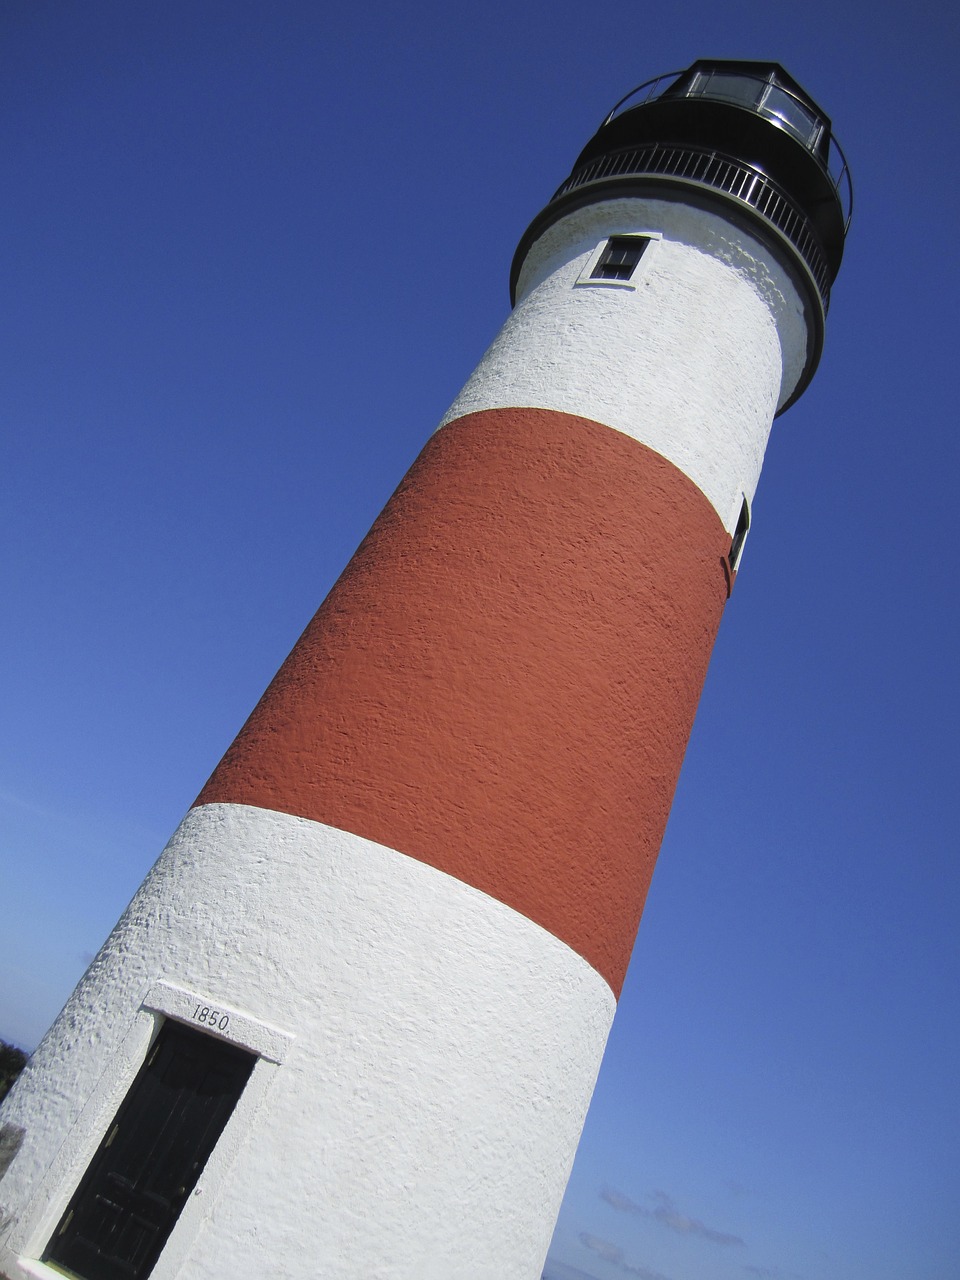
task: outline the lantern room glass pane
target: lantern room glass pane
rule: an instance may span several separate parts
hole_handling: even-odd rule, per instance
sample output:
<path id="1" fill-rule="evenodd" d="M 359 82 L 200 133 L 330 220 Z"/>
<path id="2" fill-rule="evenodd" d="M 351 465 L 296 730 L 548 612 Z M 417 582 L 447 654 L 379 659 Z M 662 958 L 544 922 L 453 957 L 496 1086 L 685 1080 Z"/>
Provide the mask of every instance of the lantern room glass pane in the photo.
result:
<path id="1" fill-rule="evenodd" d="M 766 87 L 766 82 L 753 77 L 724 73 L 715 73 L 699 77 L 695 90 L 703 96 L 725 100 L 749 107 L 756 107 L 762 92 Z"/>
<path id="2" fill-rule="evenodd" d="M 778 87 L 771 86 L 762 104 L 762 112 L 778 119 L 800 138 L 810 146 L 814 143 L 820 122 L 796 99 Z"/>

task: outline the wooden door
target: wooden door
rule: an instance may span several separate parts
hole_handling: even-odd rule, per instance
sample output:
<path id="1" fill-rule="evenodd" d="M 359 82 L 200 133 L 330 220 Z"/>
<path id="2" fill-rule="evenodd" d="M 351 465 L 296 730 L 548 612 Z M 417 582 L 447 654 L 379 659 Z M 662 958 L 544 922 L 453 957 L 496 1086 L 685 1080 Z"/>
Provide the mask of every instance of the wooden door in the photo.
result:
<path id="1" fill-rule="evenodd" d="M 154 1265 L 241 1094 L 257 1059 L 253 1054 L 175 1022 L 166 1021 L 48 1245 L 43 1259 L 88 1280 L 144 1280 Z"/>

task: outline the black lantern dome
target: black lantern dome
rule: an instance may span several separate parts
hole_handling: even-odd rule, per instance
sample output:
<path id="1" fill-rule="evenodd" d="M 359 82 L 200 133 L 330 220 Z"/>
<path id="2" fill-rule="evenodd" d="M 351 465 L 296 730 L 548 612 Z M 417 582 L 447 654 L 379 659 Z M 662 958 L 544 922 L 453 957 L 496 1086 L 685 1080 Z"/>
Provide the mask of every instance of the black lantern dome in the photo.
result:
<path id="1" fill-rule="evenodd" d="M 528 229 L 518 247 L 511 275 L 511 294 L 514 299 L 520 270 L 529 248 L 548 226 L 572 209 L 599 201 L 633 195 L 675 198 L 708 206 L 729 219 L 744 221 L 750 231 L 773 245 L 804 297 L 810 331 L 809 359 L 798 395 L 817 366 L 831 287 L 839 268 L 852 209 L 852 188 L 847 164 L 831 132 L 830 119 L 779 64 L 769 62 L 700 60 L 684 71 L 661 76 L 632 91 L 616 105 L 578 157 L 571 174 Z"/>

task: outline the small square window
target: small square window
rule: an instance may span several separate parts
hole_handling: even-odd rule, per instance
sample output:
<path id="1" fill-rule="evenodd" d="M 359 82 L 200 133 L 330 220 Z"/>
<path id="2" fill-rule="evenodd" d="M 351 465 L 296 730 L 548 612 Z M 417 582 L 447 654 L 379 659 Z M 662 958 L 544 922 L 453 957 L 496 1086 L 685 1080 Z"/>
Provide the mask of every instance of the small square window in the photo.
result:
<path id="1" fill-rule="evenodd" d="M 609 238 L 596 261 L 590 274 L 590 280 L 608 280 L 624 282 L 629 281 L 650 241 L 648 237 L 640 236 L 614 236 Z"/>

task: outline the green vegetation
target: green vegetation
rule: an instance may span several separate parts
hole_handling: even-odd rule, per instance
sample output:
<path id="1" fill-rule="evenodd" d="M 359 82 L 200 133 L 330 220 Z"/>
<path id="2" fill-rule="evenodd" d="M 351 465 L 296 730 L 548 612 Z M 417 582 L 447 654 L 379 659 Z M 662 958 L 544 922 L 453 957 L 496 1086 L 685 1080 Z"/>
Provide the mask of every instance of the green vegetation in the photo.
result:
<path id="1" fill-rule="evenodd" d="M 0 1040 L 0 1101 L 6 1095 L 27 1062 L 28 1055 L 20 1049 Z"/>

